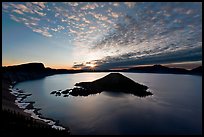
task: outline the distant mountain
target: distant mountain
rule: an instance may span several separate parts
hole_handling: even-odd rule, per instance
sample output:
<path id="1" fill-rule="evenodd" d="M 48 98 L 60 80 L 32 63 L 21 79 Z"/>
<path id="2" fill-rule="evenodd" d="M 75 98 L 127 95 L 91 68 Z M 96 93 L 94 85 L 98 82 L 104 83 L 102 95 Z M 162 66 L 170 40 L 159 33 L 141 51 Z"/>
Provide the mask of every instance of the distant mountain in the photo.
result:
<path id="1" fill-rule="evenodd" d="M 28 72 L 41 72 L 45 70 L 44 64 L 42 63 L 28 63 L 26 64 L 15 65 L 13 66 L 3 67 L 3 70 L 13 72 L 21 72 L 19 71 Z"/>
<path id="2" fill-rule="evenodd" d="M 72 70 L 60 69 L 44 68 L 46 67 L 42 64 L 44 63 L 30 63 L 26 64 L 16 65 L 12 66 L 2 67 L 2 70 L 3 78 L 8 80 L 10 81 L 14 81 L 18 82 L 28 80 L 40 78 L 51 75 L 56 74 L 76 73 L 83 72 L 127 72 L 146 73 L 158 73 L 177 74 L 183 74 L 198 75 L 202 75 L 202 66 L 199 67 L 191 70 L 188 70 L 180 68 L 171 68 L 160 65 L 147 66 L 143 67 L 135 67 L 127 69 L 119 70 L 96 70 L 92 71 L 80 70 Z"/>
<path id="3" fill-rule="evenodd" d="M 191 72 L 188 73 L 198 75 L 202 75 L 202 69 L 203 71 L 202 66 L 198 66 L 200 67 L 195 68 L 189 71 Z"/>
<path id="4" fill-rule="evenodd" d="M 42 64 L 44 63 L 29 63 L 27 64 L 16 65 L 12 66 L 2 67 L 2 71 L 3 79 L 6 79 L 12 82 L 18 82 L 28 80 L 42 78 L 46 76 L 52 75 L 55 74 L 59 74 L 72 73 L 83 72 L 79 70 L 72 70 L 60 69 L 44 68 L 46 67 Z"/>
<path id="5" fill-rule="evenodd" d="M 123 71 L 128 72 L 146 73 L 160 73 L 175 74 L 196 74 L 201 75 L 202 73 L 202 66 L 199 67 L 191 70 L 190 71 L 185 69 L 179 68 L 170 68 L 165 66 L 159 65 L 154 65 L 152 66 L 136 67 L 131 68 L 123 70 Z"/>

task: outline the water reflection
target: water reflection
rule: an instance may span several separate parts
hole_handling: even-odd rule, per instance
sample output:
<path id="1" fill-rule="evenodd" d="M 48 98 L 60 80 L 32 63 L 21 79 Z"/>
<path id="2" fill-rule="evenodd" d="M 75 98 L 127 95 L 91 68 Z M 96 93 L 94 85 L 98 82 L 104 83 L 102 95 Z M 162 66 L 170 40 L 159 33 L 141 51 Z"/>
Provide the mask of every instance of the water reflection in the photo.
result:
<path id="1" fill-rule="evenodd" d="M 102 94 L 112 97 L 125 97 L 127 95 L 125 93 L 121 92 L 114 92 L 108 91 L 104 91 L 104 93 Z"/>
<path id="2" fill-rule="evenodd" d="M 43 116 L 52 118 L 60 121 L 61 124 L 70 127 L 72 134 L 202 134 L 202 77 L 186 75 L 153 74 L 122 73 L 125 75 L 138 82 L 148 86 L 150 90 L 154 92 L 153 96 L 144 98 L 140 98 L 133 96 L 130 94 L 117 94 L 109 92 L 103 92 L 99 94 L 92 95 L 85 97 L 75 97 L 71 96 L 65 97 L 56 97 L 50 94 L 51 91 L 62 89 L 68 89 L 73 87 L 75 83 L 83 81 L 92 81 L 108 74 L 106 73 L 82 73 L 78 74 L 70 74 L 49 76 L 44 79 L 18 83 L 15 87 L 33 94 L 25 101 L 36 101 L 35 106 L 42 109 L 40 112 Z"/>

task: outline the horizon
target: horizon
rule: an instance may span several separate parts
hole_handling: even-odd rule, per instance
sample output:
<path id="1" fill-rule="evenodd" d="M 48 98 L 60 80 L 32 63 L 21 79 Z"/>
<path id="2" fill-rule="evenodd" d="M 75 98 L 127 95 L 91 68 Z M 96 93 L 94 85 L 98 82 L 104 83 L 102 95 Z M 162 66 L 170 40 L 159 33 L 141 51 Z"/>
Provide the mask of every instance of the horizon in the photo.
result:
<path id="1" fill-rule="evenodd" d="M 203 65 L 201 64 L 203 63 L 199 62 L 191 64 L 193 63 L 191 62 L 182 64 L 178 63 L 180 64 L 175 63 L 169 64 L 156 64 L 142 65 L 132 66 L 120 68 L 107 69 L 105 70 L 104 68 L 104 71 L 108 70 L 112 71 L 110 70 L 123 70 L 132 68 L 141 67 L 148 67 L 150 66 L 159 65 L 171 68 L 180 68 L 182 69 L 191 70 L 199 67 Z M 41 63 L 43 64 L 45 68 L 58 69 L 73 70 L 86 70 L 84 71 L 88 70 L 103 71 L 102 69 L 97 69 L 91 68 L 93 69 L 89 68 L 91 69 L 76 69 L 72 68 L 68 69 L 64 68 L 54 68 L 49 66 L 45 66 L 45 64 L 41 62 L 28 62 L 26 63 L 16 64 L 4 66 L 3 64 L 2 67 L 10 67 L 15 66 L 28 64 L 35 63 Z"/>
<path id="2" fill-rule="evenodd" d="M 171 3 L 149 2 L 59 2 L 2 2 L 2 66 L 9 66 L 31 62 L 42 62 L 47 67 L 58 69 L 87 69 L 104 70 L 129 68 L 139 66 L 150 66 L 156 64 L 160 64 L 166 66 L 179 68 L 192 69 L 202 65 L 202 2 Z"/>

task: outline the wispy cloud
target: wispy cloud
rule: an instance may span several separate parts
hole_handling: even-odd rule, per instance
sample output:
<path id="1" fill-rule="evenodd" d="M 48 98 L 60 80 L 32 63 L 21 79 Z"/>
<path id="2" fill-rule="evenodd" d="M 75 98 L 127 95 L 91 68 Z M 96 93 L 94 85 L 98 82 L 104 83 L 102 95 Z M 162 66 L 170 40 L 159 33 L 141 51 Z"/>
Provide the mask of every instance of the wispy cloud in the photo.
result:
<path id="1" fill-rule="evenodd" d="M 49 30 L 45 28 L 43 29 L 35 28 L 37 29 L 33 29 L 33 31 L 41 34 L 46 37 L 52 37 L 52 35 L 47 31 Z"/>
<path id="2" fill-rule="evenodd" d="M 129 8 L 133 8 L 134 7 L 136 3 L 134 2 L 124 2 L 124 4 L 126 4 Z"/>
<path id="3" fill-rule="evenodd" d="M 74 7 L 79 5 L 78 2 L 69 2 L 67 3 L 71 6 L 75 6 Z"/>
<path id="4" fill-rule="evenodd" d="M 113 6 L 118 7 L 120 6 L 120 3 L 118 2 L 113 2 Z"/>
<path id="5" fill-rule="evenodd" d="M 179 3 L 178 5 L 174 4 L 175 5 L 168 5 L 170 8 L 175 9 L 176 13 L 171 11 L 162 13 L 158 13 L 157 11 L 148 12 L 150 13 L 143 15 L 138 12 L 140 19 L 138 20 L 131 16 L 125 16 L 125 24 L 116 24 L 115 26 L 116 30 L 110 33 L 100 40 L 98 42 L 93 48 L 94 51 L 102 50 L 107 52 L 107 56 L 100 60 L 106 63 L 98 65 L 101 69 L 106 67 L 119 67 L 128 65 L 133 64 L 131 65 L 150 63 L 172 62 L 179 61 L 188 61 L 191 57 L 193 61 L 194 60 L 200 60 L 202 55 L 201 51 L 202 47 L 200 44 L 200 41 L 202 44 L 201 32 L 198 28 L 202 28 L 201 22 L 201 18 L 195 20 L 195 16 L 193 14 L 202 13 L 194 9 L 182 8 L 181 10 Z M 194 24 L 193 27 L 196 23 L 198 25 L 194 31 L 190 31 L 187 24 L 191 25 Z M 183 14 L 189 15 L 189 11 L 192 14 L 191 19 L 187 16 L 184 16 Z M 152 17 L 148 16 L 148 14 L 153 15 L 154 19 L 157 19 L 152 22 Z M 186 55 L 192 51 L 194 51 L 194 54 Z M 155 14 L 154 13 L 160 14 L 160 17 Z M 193 37 L 197 34 L 197 38 Z M 163 18 L 164 15 L 168 18 Z M 182 15 L 183 16 L 179 16 L 178 13 Z M 194 33 L 194 36 L 191 34 Z"/>
<path id="6" fill-rule="evenodd" d="M 21 22 L 20 21 L 16 16 L 12 15 L 10 15 L 11 19 L 17 22 Z"/>
<path id="7" fill-rule="evenodd" d="M 89 10 L 89 9 L 93 10 L 98 7 L 99 7 L 97 3 L 92 3 L 94 4 L 86 4 L 85 6 L 81 7 L 81 10 Z"/>
<path id="8" fill-rule="evenodd" d="M 46 14 L 47 13 L 40 12 L 36 10 L 34 10 L 34 12 L 41 16 L 45 16 Z"/>
<path id="9" fill-rule="evenodd" d="M 34 32 L 40 34 L 45 37 L 63 37 L 71 41 L 70 45 L 74 47 L 76 54 L 81 51 L 88 63 L 95 60 L 98 67 L 103 66 L 118 66 L 131 64 L 131 62 L 138 63 L 153 61 L 175 61 L 172 56 L 176 56 L 180 55 L 180 60 L 186 60 L 190 57 L 200 59 L 201 52 L 196 52 L 202 49 L 200 43 L 202 44 L 202 3 L 158 3 L 149 3 L 141 2 L 137 3 L 133 2 L 105 2 L 107 3 L 99 2 L 100 3 L 92 2 L 88 3 L 80 2 L 64 2 L 60 3 L 56 2 L 25 2 L 27 3 L 19 2 L 18 3 L 6 2 L 2 3 L 3 13 L 8 14 L 12 20 L 23 24 Z M 189 53 L 191 49 L 195 52 L 192 54 Z M 84 62 L 78 62 L 78 64 L 84 65 Z M 160 56 L 164 59 L 159 59 Z M 189 56 L 184 54 L 189 54 Z"/>
<path id="10" fill-rule="evenodd" d="M 17 9 L 11 11 L 19 14 L 24 14 L 24 13 Z"/>
<path id="11" fill-rule="evenodd" d="M 108 20 L 108 17 L 104 15 L 98 13 L 90 12 L 88 13 L 90 14 L 94 17 L 99 20 L 105 21 Z"/>
<path id="12" fill-rule="evenodd" d="M 60 25 L 56 25 L 58 26 L 55 28 L 50 28 L 51 31 L 58 32 L 65 29 L 66 28 Z"/>
<path id="13" fill-rule="evenodd" d="M 20 14 L 24 13 L 24 14 L 28 13 L 33 14 L 37 13 L 38 14 L 41 16 L 46 15 L 45 13 L 42 13 L 42 11 L 45 7 L 45 3 L 43 2 L 35 2 L 31 3 L 20 4 L 10 3 L 6 3 L 2 4 L 4 5 L 3 7 L 7 9 L 10 8 L 14 10 L 12 11 L 16 11 L 15 12 Z"/>
<path id="14" fill-rule="evenodd" d="M 32 3 L 37 5 L 41 7 L 42 8 L 46 8 L 46 4 L 45 6 L 46 2 L 32 2 Z"/>
<path id="15" fill-rule="evenodd" d="M 85 23 L 90 24 L 92 22 L 83 17 L 82 19 Z"/>
<path id="16" fill-rule="evenodd" d="M 114 18 L 118 18 L 119 17 L 123 15 L 120 13 L 114 12 L 110 12 L 108 15 Z"/>
<path id="17" fill-rule="evenodd" d="M 67 17 L 69 18 L 67 19 L 73 19 L 71 20 L 79 21 L 81 19 L 75 16 L 76 15 L 72 15 Z"/>

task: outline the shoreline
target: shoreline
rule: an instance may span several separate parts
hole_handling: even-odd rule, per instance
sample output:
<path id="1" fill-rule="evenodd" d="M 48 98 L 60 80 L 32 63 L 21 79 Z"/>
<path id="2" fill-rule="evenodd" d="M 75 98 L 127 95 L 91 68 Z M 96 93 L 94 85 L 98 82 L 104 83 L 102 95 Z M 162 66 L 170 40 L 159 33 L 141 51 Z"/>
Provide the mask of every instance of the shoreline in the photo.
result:
<path id="1" fill-rule="evenodd" d="M 42 116 L 39 112 L 40 109 L 41 111 L 41 108 L 35 108 L 33 104 L 36 102 L 32 101 L 29 101 L 27 102 L 23 100 L 27 98 L 27 97 L 33 95 L 29 93 L 26 93 L 26 91 L 22 91 L 21 89 L 14 88 L 15 84 L 18 84 L 15 82 L 10 82 L 4 79 L 2 79 L 2 112 L 8 111 L 11 112 L 15 114 L 21 115 L 26 119 L 34 119 L 32 120 L 36 122 L 36 125 L 41 125 L 43 127 L 51 128 L 54 132 L 55 129 L 57 133 L 58 131 L 70 135 L 70 131 L 69 127 L 64 127 L 61 125 L 60 125 L 58 120 L 55 120 L 51 118 L 46 118 Z M 8 130 L 4 128 L 3 128 L 3 130 Z"/>
<path id="2" fill-rule="evenodd" d="M 35 108 L 33 104 L 35 103 L 35 101 L 31 101 L 25 102 L 24 101 L 27 97 L 33 95 L 30 93 L 25 93 L 27 92 L 17 88 L 16 89 L 14 88 L 17 83 L 15 82 L 10 85 L 9 90 L 11 91 L 10 93 L 14 95 L 15 96 L 16 96 L 15 104 L 20 108 L 23 109 L 24 112 L 30 114 L 33 119 L 34 117 L 34 119 L 42 121 L 46 123 L 53 128 L 59 130 L 67 130 L 70 128 L 64 127 L 63 126 L 58 124 L 58 120 L 55 120 L 51 118 L 47 118 L 43 117 L 41 113 L 38 111 L 42 109 L 40 108 Z"/>

